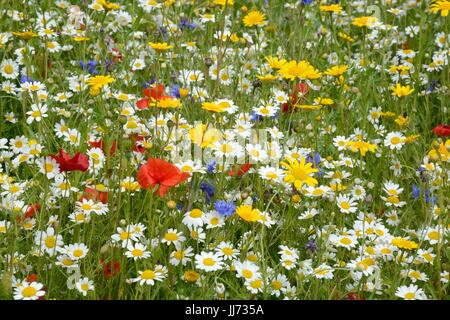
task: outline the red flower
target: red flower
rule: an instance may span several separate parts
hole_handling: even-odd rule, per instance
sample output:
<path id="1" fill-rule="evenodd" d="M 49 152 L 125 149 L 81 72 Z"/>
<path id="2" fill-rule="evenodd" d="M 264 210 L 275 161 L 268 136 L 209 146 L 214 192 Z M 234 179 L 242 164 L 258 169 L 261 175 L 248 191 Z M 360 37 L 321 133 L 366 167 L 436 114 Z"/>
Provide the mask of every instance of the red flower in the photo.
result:
<path id="1" fill-rule="evenodd" d="M 37 280 L 37 275 L 35 274 L 29 274 L 28 276 L 27 274 L 26 281 L 29 283 L 36 282 Z"/>
<path id="2" fill-rule="evenodd" d="M 348 293 L 347 300 L 365 300 L 365 298 L 359 294 L 358 293 L 350 292 L 352 293 Z"/>
<path id="3" fill-rule="evenodd" d="M 189 177 L 189 173 L 184 173 L 179 170 L 176 166 L 161 159 L 154 158 L 150 158 L 147 163 L 141 166 L 138 173 L 137 180 L 141 187 L 145 189 L 159 185 L 159 196 L 163 197 L 170 187 L 175 186 L 184 181 Z"/>
<path id="4" fill-rule="evenodd" d="M 450 135 L 450 125 L 439 125 L 432 129 L 432 132 L 440 136 L 446 137 Z"/>
<path id="5" fill-rule="evenodd" d="M 89 160 L 87 156 L 83 154 L 79 153 L 76 153 L 74 157 L 72 158 L 61 149 L 59 149 L 59 156 L 55 155 L 49 155 L 58 163 L 60 167 L 60 171 L 64 172 L 67 171 L 81 171 L 85 172 L 88 169 L 89 165 Z"/>
<path id="6" fill-rule="evenodd" d="M 35 203 L 35 204 L 29 206 L 24 215 L 24 220 L 34 217 L 37 212 L 41 207 L 39 203 Z M 20 215 L 17 216 L 17 221 L 20 223 L 22 220 Z"/>
<path id="7" fill-rule="evenodd" d="M 84 192 L 84 194 L 80 197 L 79 201 L 81 201 L 84 199 L 90 199 L 98 201 L 100 201 L 105 204 L 108 202 L 108 192 L 104 192 L 96 190 L 92 188 L 87 187 Z"/>
<path id="8" fill-rule="evenodd" d="M 287 102 L 282 105 L 282 111 L 285 112 L 292 112 L 294 111 L 293 106 L 299 102 L 301 102 L 303 96 L 304 95 L 309 91 L 309 86 L 305 83 L 299 83 L 298 85 L 294 86 L 293 91 L 293 92 L 290 96 L 290 101 Z M 299 96 L 298 98 L 299 93 L 303 95 L 299 98 Z"/>
<path id="9" fill-rule="evenodd" d="M 102 259 L 100 259 L 100 263 L 103 267 L 103 272 L 105 277 L 108 278 L 112 277 L 114 275 L 119 272 L 120 268 L 120 263 L 116 260 L 113 261 L 115 262 L 111 262 L 105 263 L 106 262 Z"/>
<path id="10" fill-rule="evenodd" d="M 144 94 L 146 97 L 136 102 L 136 106 L 140 109 L 144 109 L 148 107 L 149 105 L 150 100 L 159 100 L 167 98 L 171 98 L 171 96 L 167 96 L 163 94 L 165 89 L 163 84 L 159 84 L 155 86 L 154 86 L 144 89 Z"/>
<path id="11" fill-rule="evenodd" d="M 135 134 L 130 137 L 134 145 L 133 146 L 132 150 L 136 152 L 143 153 L 145 152 L 145 149 L 139 142 L 144 140 L 144 137 L 136 134 Z"/>
<path id="12" fill-rule="evenodd" d="M 89 145 L 92 147 L 101 148 L 106 154 L 105 145 L 105 144 L 103 140 L 98 140 L 100 141 L 89 141 Z M 116 143 L 114 140 L 112 143 L 109 151 L 111 156 L 115 153 L 116 149 Z"/>
<path id="13" fill-rule="evenodd" d="M 252 165 L 251 163 L 248 163 L 241 165 L 238 170 L 232 170 L 228 171 L 228 175 L 233 176 L 240 176 L 247 172 L 248 172 Z"/>

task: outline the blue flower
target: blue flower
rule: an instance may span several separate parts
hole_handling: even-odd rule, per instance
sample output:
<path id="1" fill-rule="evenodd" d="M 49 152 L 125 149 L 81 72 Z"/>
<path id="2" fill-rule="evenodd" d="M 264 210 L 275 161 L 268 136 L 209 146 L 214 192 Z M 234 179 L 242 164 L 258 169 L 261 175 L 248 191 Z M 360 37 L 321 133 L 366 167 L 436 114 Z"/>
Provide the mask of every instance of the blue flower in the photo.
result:
<path id="1" fill-rule="evenodd" d="M 236 207 L 233 202 L 228 202 L 221 200 L 219 200 L 214 203 L 215 210 L 220 214 L 227 217 L 231 216 L 235 211 Z"/>
<path id="2" fill-rule="evenodd" d="M 420 188 L 416 186 L 418 185 L 412 184 L 412 198 L 415 199 L 419 198 L 420 194 Z"/>
<path id="3" fill-rule="evenodd" d="M 32 78 L 26 75 L 22 75 L 20 81 L 22 83 L 28 82 L 32 82 L 33 80 Z"/>
<path id="4" fill-rule="evenodd" d="M 306 245 L 305 243 L 305 249 L 313 253 L 316 251 L 317 251 L 317 245 L 315 241 L 314 240 L 310 240 Z"/>
<path id="5" fill-rule="evenodd" d="M 213 173 L 215 170 L 215 169 L 217 162 L 216 160 L 212 160 L 207 166 L 207 170 L 209 173 Z"/>
<path id="6" fill-rule="evenodd" d="M 206 202 L 209 203 L 210 203 L 212 196 L 213 198 L 215 194 L 215 190 L 214 186 L 213 186 L 207 183 L 203 182 L 202 182 L 200 186 L 200 190 L 202 190 L 205 194 L 206 198 Z"/>
<path id="7" fill-rule="evenodd" d="M 187 18 L 183 18 L 182 20 L 181 18 L 181 21 L 179 25 L 180 29 L 184 29 L 186 28 L 191 29 L 195 29 L 197 25 L 194 23 L 190 23 L 188 19 Z"/>
<path id="8" fill-rule="evenodd" d="M 99 73 L 96 69 L 95 71 L 95 69 L 98 63 L 94 60 L 89 60 L 88 62 L 80 61 L 79 62 L 79 66 L 84 70 L 89 72 L 90 73 L 95 75 Z"/>
<path id="9" fill-rule="evenodd" d="M 175 84 L 171 87 L 170 94 L 170 95 L 176 97 L 176 98 L 180 98 L 179 86 L 176 84 Z"/>

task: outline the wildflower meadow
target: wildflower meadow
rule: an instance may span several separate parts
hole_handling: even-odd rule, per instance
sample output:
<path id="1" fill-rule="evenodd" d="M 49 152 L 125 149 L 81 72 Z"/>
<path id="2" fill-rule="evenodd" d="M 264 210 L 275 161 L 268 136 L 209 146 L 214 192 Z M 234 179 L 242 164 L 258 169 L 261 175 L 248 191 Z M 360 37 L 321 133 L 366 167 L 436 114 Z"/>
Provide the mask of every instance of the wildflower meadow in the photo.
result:
<path id="1" fill-rule="evenodd" d="M 349 0 L 286 0 L 1 0 L 0 9 L 0 299 L 5 300 L 242 300 L 449 300 L 450 257 L 450 115 L 450 0 Z"/>

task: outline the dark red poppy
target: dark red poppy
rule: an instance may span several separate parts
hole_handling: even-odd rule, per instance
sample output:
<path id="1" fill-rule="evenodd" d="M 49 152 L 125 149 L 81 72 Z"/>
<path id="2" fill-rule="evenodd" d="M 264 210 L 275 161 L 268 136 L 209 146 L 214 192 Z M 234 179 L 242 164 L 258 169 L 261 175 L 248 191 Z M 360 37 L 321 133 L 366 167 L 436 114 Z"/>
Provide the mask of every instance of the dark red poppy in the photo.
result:
<path id="1" fill-rule="evenodd" d="M 296 104 L 302 101 L 304 95 L 309 91 L 309 86 L 305 83 L 298 83 L 300 84 L 294 86 L 292 94 L 289 95 L 290 99 L 290 100 L 282 105 L 282 111 L 285 112 L 289 112 L 289 113 L 294 111 L 296 110 L 292 107 Z M 299 94 L 301 94 L 301 97 L 299 97 Z"/>
<path id="2" fill-rule="evenodd" d="M 361 295 L 357 293 L 351 292 L 347 294 L 347 300 L 365 300 L 365 298 Z"/>
<path id="3" fill-rule="evenodd" d="M 81 201 L 84 199 L 89 199 L 97 201 L 100 201 L 105 204 L 108 202 L 108 192 L 104 192 L 96 190 L 92 188 L 87 187 L 84 192 L 82 196 L 80 197 L 79 201 Z"/>
<path id="4" fill-rule="evenodd" d="M 450 125 L 439 125 L 432 129 L 432 132 L 440 136 L 446 137 L 450 135 Z"/>
<path id="5" fill-rule="evenodd" d="M 98 140 L 100 141 L 89 141 L 89 145 L 92 147 L 100 148 L 102 149 L 104 153 L 106 153 L 105 146 L 105 144 L 103 140 Z M 113 141 L 110 148 L 109 152 L 111 156 L 114 155 L 114 154 L 116 150 L 116 143 L 117 142 Z"/>
<path id="6" fill-rule="evenodd" d="M 59 149 L 59 155 L 49 155 L 59 164 L 60 168 L 60 171 L 64 172 L 69 171 L 81 171 L 85 172 L 88 169 L 89 165 L 89 160 L 87 156 L 83 154 L 79 153 L 76 153 L 74 157 L 72 158 L 61 149 Z"/>
<path id="7" fill-rule="evenodd" d="M 137 101 L 136 106 L 140 109 L 144 109 L 148 107 L 149 105 L 150 100 L 159 100 L 168 98 L 172 98 L 171 96 L 167 96 L 164 94 L 165 88 L 163 84 L 159 84 L 155 86 L 154 86 L 144 89 L 144 94 L 146 97 Z"/>
<path id="8" fill-rule="evenodd" d="M 29 283 L 38 281 L 37 280 L 37 275 L 35 274 L 29 274 L 28 276 L 27 274 L 26 281 Z"/>
<path id="9" fill-rule="evenodd" d="M 252 165 L 251 163 L 248 163 L 241 165 L 238 170 L 232 170 L 228 171 L 228 175 L 233 176 L 240 176 L 247 172 L 248 172 Z"/>
<path id="10" fill-rule="evenodd" d="M 189 177 L 189 173 L 181 172 L 176 166 L 161 159 L 154 158 L 150 158 L 147 163 L 141 166 L 138 173 L 137 180 L 141 187 L 145 189 L 159 185 L 159 189 L 158 193 L 160 197 L 163 197 L 170 187 L 174 187 L 184 181 Z"/>
<path id="11" fill-rule="evenodd" d="M 103 273 L 105 277 L 106 278 L 110 278 L 116 274 L 120 271 L 120 265 L 119 261 L 115 260 L 113 261 L 115 262 L 106 262 L 102 259 L 100 259 L 100 263 L 103 267 Z"/>

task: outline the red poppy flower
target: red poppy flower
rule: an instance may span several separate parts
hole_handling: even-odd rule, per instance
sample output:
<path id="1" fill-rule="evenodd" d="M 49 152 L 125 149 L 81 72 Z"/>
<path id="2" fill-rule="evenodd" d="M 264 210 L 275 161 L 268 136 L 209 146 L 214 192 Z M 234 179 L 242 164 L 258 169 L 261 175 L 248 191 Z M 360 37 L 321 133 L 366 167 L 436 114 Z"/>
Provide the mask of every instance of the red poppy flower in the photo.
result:
<path id="1" fill-rule="evenodd" d="M 106 153 L 104 141 L 102 140 L 98 140 L 100 141 L 89 141 L 89 145 L 92 147 L 100 148 Z M 111 156 L 115 153 L 116 149 L 116 143 L 114 140 L 112 143 L 109 151 Z"/>
<path id="2" fill-rule="evenodd" d="M 102 259 L 100 259 L 100 263 L 103 267 L 103 273 L 105 277 L 105 278 L 109 278 L 116 274 L 120 271 L 120 264 L 116 259 L 114 262 L 110 262 L 104 263 L 106 262 Z"/>
<path id="3" fill-rule="evenodd" d="M 309 86 L 305 83 L 299 83 L 298 85 L 294 86 L 293 91 L 294 92 L 290 95 L 290 101 L 287 102 L 282 105 L 282 111 L 285 112 L 289 112 L 289 113 L 294 111 L 293 106 L 299 102 L 304 98 L 302 98 L 309 90 Z M 299 94 L 303 95 L 300 98 L 299 95 Z"/>
<path id="4" fill-rule="evenodd" d="M 37 280 L 37 275 L 35 274 L 29 274 L 28 276 L 27 274 L 26 281 L 29 283 L 36 282 Z"/>
<path id="5" fill-rule="evenodd" d="M 24 219 L 28 219 L 34 217 L 37 212 L 41 207 L 39 203 L 35 203 L 35 204 L 30 205 L 26 211 L 24 215 Z M 20 223 L 22 220 L 20 215 L 17 216 L 17 221 Z"/>
<path id="6" fill-rule="evenodd" d="M 141 187 L 145 189 L 159 185 L 159 191 L 158 193 L 160 197 L 163 197 L 170 187 L 174 187 L 184 181 L 189 177 L 189 173 L 181 172 L 176 166 L 161 159 L 154 158 L 150 158 L 147 163 L 141 166 L 138 173 L 137 180 Z"/>
<path id="7" fill-rule="evenodd" d="M 59 164 L 60 168 L 60 171 L 64 172 L 69 171 L 81 171 L 85 172 L 88 169 L 89 165 L 89 160 L 87 156 L 83 154 L 79 153 L 76 153 L 74 157 L 72 158 L 61 149 L 59 149 L 59 156 L 55 155 L 49 155 Z"/>
<path id="8" fill-rule="evenodd" d="M 84 192 L 84 194 L 80 197 L 79 201 L 81 201 L 84 199 L 89 199 L 97 201 L 100 201 L 105 204 L 108 202 L 108 192 L 103 192 L 96 190 L 92 188 L 87 187 Z"/>
<path id="9" fill-rule="evenodd" d="M 450 125 L 439 125 L 432 129 L 432 132 L 440 136 L 446 137 L 450 135 Z"/>
<path id="10" fill-rule="evenodd" d="M 163 84 L 159 84 L 155 86 L 154 86 L 144 89 L 144 94 L 146 97 L 137 101 L 136 106 L 140 109 L 144 109 L 148 107 L 149 105 L 150 100 L 159 100 L 167 98 L 171 98 L 171 96 L 167 96 L 163 94 L 165 89 Z"/>
<path id="11" fill-rule="evenodd" d="M 350 292 L 352 293 L 348 293 L 347 300 L 365 300 L 365 298 L 359 294 L 358 293 Z"/>
<path id="12" fill-rule="evenodd" d="M 248 172 L 252 165 L 251 163 L 248 163 L 241 165 L 238 170 L 232 170 L 228 171 L 228 175 L 233 176 L 240 176 L 247 172 Z"/>

